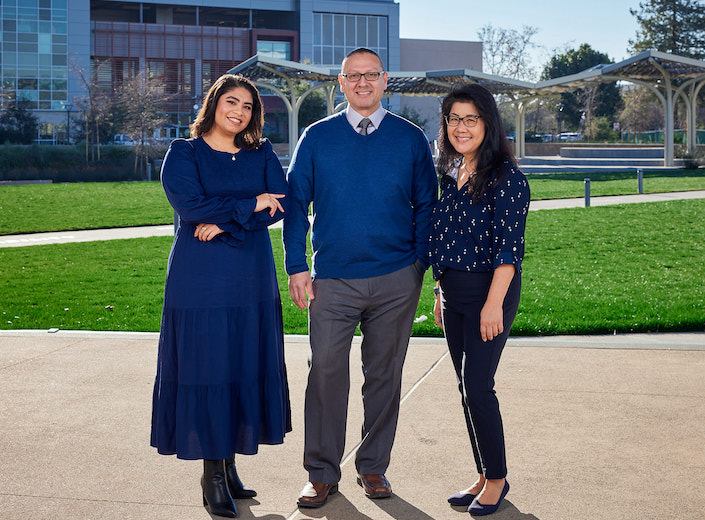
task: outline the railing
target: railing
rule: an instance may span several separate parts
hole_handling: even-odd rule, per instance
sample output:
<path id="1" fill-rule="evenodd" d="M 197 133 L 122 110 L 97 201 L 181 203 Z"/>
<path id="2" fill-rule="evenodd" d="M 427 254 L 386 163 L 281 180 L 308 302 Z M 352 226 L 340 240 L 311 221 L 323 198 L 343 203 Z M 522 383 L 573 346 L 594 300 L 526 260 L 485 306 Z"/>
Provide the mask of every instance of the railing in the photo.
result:
<path id="1" fill-rule="evenodd" d="M 591 189 L 591 178 L 584 178 L 584 202 L 585 208 L 590 207 Z M 637 188 L 638 194 L 643 194 L 643 170 L 637 168 Z"/>
<path id="2" fill-rule="evenodd" d="M 664 132 L 660 130 L 653 130 L 655 131 L 632 132 L 621 132 L 621 142 L 633 143 L 638 144 L 647 143 L 663 144 L 664 140 Z M 679 144 L 686 144 L 686 130 L 681 129 L 677 130 L 674 130 L 674 143 Z M 696 144 L 705 144 L 705 130 L 696 130 Z"/>

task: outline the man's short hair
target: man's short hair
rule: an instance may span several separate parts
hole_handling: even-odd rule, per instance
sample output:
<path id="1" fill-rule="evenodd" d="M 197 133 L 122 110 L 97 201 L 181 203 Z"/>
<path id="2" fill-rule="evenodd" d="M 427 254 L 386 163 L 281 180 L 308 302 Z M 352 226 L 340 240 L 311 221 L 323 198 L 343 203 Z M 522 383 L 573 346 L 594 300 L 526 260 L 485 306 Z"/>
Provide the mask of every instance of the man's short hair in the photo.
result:
<path id="1" fill-rule="evenodd" d="M 354 55 L 361 54 L 365 54 L 365 53 L 373 55 L 379 60 L 381 67 L 384 71 L 384 65 L 380 56 L 374 51 L 368 48 L 363 47 L 359 47 L 351 51 L 346 55 L 341 64 L 341 72 L 345 63 L 348 58 Z"/>

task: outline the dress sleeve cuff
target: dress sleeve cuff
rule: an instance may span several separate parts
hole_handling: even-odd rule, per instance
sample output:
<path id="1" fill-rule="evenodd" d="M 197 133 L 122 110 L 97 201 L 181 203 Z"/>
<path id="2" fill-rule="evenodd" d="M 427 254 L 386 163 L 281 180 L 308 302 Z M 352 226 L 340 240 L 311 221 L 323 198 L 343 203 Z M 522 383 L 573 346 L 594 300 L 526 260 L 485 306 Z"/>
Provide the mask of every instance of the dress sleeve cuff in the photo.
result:
<path id="1" fill-rule="evenodd" d="M 236 223 L 244 224 L 253 214 L 257 202 L 255 197 L 248 199 L 238 200 L 235 206 L 233 219 L 234 219 Z"/>
<path id="2" fill-rule="evenodd" d="M 239 247 L 244 242 L 245 232 L 241 225 L 233 221 L 223 224 L 217 224 L 224 232 L 216 237 L 233 247 Z"/>

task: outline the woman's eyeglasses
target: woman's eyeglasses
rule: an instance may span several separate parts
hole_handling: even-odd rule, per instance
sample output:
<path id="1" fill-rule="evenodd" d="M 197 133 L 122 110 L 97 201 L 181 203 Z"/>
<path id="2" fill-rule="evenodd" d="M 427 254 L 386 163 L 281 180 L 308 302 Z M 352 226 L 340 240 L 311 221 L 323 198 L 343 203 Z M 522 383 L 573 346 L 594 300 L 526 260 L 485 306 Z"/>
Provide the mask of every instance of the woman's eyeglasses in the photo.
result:
<path id="1" fill-rule="evenodd" d="M 464 117 L 460 117 L 456 115 L 452 114 L 444 117 L 444 118 L 448 126 L 455 127 L 459 125 L 461 120 L 466 127 L 475 127 L 481 117 L 480 115 L 468 115 Z"/>

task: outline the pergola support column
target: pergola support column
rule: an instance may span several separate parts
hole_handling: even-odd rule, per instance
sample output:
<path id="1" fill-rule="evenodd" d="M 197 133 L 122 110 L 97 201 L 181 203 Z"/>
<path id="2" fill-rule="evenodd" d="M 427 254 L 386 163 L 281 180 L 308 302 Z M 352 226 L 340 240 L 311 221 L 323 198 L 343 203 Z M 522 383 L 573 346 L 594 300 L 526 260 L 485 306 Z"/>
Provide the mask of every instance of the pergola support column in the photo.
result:
<path id="1" fill-rule="evenodd" d="M 525 140 L 525 121 L 526 101 L 523 100 L 516 103 L 517 112 L 516 113 L 516 120 L 515 124 L 516 128 L 515 137 L 515 153 L 518 160 L 526 156 Z"/>
<path id="2" fill-rule="evenodd" d="M 686 144 L 688 153 L 695 154 L 697 145 L 697 97 L 701 88 L 705 84 L 705 80 L 703 76 L 699 76 L 683 83 L 676 91 L 676 96 L 680 95 L 684 99 L 686 107 Z"/>
<path id="3" fill-rule="evenodd" d="M 703 86 L 705 86 L 705 80 L 701 81 L 695 86 L 692 97 L 691 109 L 692 113 L 692 125 L 693 130 L 692 143 L 692 153 L 695 153 L 697 150 L 697 102 L 700 91 Z"/>
<path id="4" fill-rule="evenodd" d="M 289 157 L 292 157 L 296 141 L 294 140 L 292 146 L 292 130 L 296 122 L 294 118 L 294 107 L 290 98 L 279 88 L 273 85 L 259 81 L 254 81 L 255 86 L 269 90 L 270 90 L 282 100 L 287 108 L 288 120 L 289 148 Z"/>
<path id="5" fill-rule="evenodd" d="M 329 116 L 334 114 L 335 104 L 335 98 L 337 85 L 334 81 L 329 87 L 327 87 L 326 93 L 327 111 L 327 115 Z"/>
<path id="6" fill-rule="evenodd" d="M 674 100 L 673 91 L 670 74 L 654 59 L 650 59 L 651 64 L 662 73 L 664 81 L 665 100 L 666 102 L 664 122 L 664 166 L 669 167 L 673 167 L 674 163 Z"/>
<path id="7" fill-rule="evenodd" d="M 701 89 L 705 84 L 705 80 L 701 78 L 696 78 L 690 85 L 690 95 L 688 96 L 690 99 L 687 122 L 688 127 L 687 144 L 688 152 L 692 155 L 696 154 L 697 148 L 697 102 L 699 93 Z"/>

